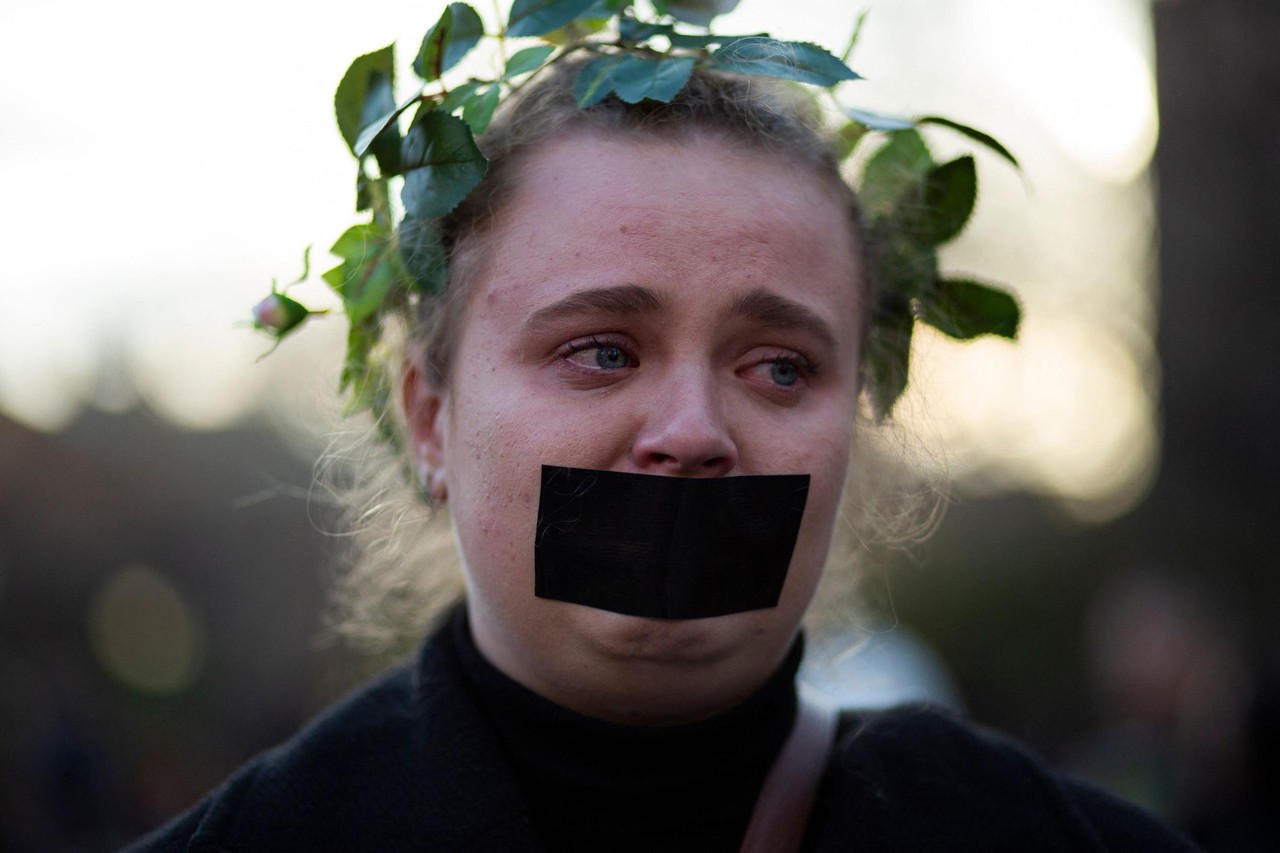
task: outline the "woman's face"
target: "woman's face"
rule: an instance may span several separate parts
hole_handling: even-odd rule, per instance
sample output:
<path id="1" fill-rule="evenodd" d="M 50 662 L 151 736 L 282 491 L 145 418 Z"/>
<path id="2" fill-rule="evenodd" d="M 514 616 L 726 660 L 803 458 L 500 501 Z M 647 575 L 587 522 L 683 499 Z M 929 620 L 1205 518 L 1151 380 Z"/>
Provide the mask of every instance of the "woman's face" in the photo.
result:
<path id="1" fill-rule="evenodd" d="M 846 471 L 857 397 L 862 265 L 847 215 L 834 189 L 800 166 L 703 136 L 688 142 L 629 141 L 581 133 L 548 142 L 524 164 L 518 189 L 496 223 L 465 311 L 447 391 L 430 388 L 413 369 L 406 379 L 406 402 L 418 453 L 443 478 L 467 577 L 472 628 L 481 651 L 517 681 L 570 708 L 613 720 L 658 723 L 701 718 L 741 702 L 772 673 L 789 647 L 825 562 Z M 697 620 L 646 619 L 535 597 L 533 544 L 542 464 L 686 477 L 810 474 L 809 500 L 778 607 Z"/>

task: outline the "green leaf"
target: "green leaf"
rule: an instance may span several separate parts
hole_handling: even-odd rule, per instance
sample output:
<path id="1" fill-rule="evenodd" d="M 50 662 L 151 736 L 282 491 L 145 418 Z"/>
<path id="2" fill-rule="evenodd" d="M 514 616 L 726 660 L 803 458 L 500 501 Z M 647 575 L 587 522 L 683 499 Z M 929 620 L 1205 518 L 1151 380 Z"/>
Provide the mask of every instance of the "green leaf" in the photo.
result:
<path id="1" fill-rule="evenodd" d="M 930 124 L 946 127 L 960 133 L 986 147 L 1007 161 L 1016 169 L 1021 169 L 1019 162 L 1007 148 L 991 136 L 983 132 L 966 125 L 939 116 L 928 116 L 916 120 L 919 125 Z"/>
<path id="2" fill-rule="evenodd" d="M 447 93 L 438 106 L 439 111 L 445 113 L 452 113 L 464 106 L 467 101 L 478 88 L 483 85 L 483 81 L 472 79 L 455 87 Z"/>
<path id="3" fill-rule="evenodd" d="M 494 84 L 483 90 L 475 93 L 465 102 L 461 116 L 470 129 L 473 135 L 480 136 L 488 127 L 499 101 L 500 91 L 498 84 Z"/>
<path id="4" fill-rule="evenodd" d="M 738 4 L 738 0 L 667 0 L 665 13 L 679 20 L 703 27 L 709 27 L 714 17 L 731 12 Z"/>
<path id="5" fill-rule="evenodd" d="M 596 4 L 596 0 L 515 0 L 510 13 L 507 26 L 507 37 L 539 36 L 564 26 L 591 11 Z"/>
<path id="6" fill-rule="evenodd" d="M 879 246 L 878 259 L 878 273 L 883 292 L 896 294 L 904 299 L 922 297 L 930 292 L 938 276 L 937 252 L 933 247 L 919 240 L 895 218 L 876 222 L 872 228 L 873 245 Z"/>
<path id="7" fill-rule="evenodd" d="M 380 50 L 360 56 L 349 66 L 335 93 L 335 113 L 340 132 L 351 150 L 358 158 L 365 154 L 364 148 L 357 154 L 357 145 L 362 128 L 382 121 L 397 108 L 394 98 L 394 44 Z M 383 174 L 397 174 L 400 169 L 399 155 L 400 141 L 398 131 L 392 132 L 388 126 L 383 125 L 387 132 L 369 141 Z"/>
<path id="8" fill-rule="evenodd" d="M 384 300 L 394 281 L 393 266 L 384 255 L 378 255 L 377 260 L 366 263 L 360 270 L 359 274 L 347 280 L 344 289 L 344 309 L 351 321 L 356 322 L 378 314 Z"/>
<path id="9" fill-rule="evenodd" d="M 508 60 L 501 79 L 507 80 L 531 72 L 539 68 L 556 49 L 554 45 L 539 45 L 522 49 L 511 56 Z"/>
<path id="10" fill-rule="evenodd" d="M 876 417 L 882 421 L 889 417 L 897 401 L 908 386 L 911 347 L 914 325 L 914 317 L 907 302 L 900 299 L 892 299 L 879 306 L 870 329 L 866 350 L 865 370 L 869 394 Z"/>
<path id="11" fill-rule="evenodd" d="M 358 173 L 357 182 L 357 212 L 368 210 L 384 210 L 388 208 L 389 194 L 387 178 L 371 178 L 362 170 Z"/>
<path id="12" fill-rule="evenodd" d="M 633 0 L 597 0 L 581 17 L 588 20 L 607 19 L 619 13 L 625 6 L 629 6 Z"/>
<path id="13" fill-rule="evenodd" d="M 608 54 L 591 60 L 583 65 L 574 83 L 574 96 L 579 108 L 585 109 L 602 101 L 613 90 L 609 82 L 615 68 L 624 58 L 625 54 Z"/>
<path id="14" fill-rule="evenodd" d="M 640 45 L 657 36 L 665 36 L 674 47 L 694 49 L 698 49 L 746 38 L 768 38 L 767 34 L 760 33 L 748 35 L 727 35 L 710 33 L 697 35 L 678 32 L 673 25 L 656 23 L 641 22 L 636 19 L 628 17 L 623 19 L 619 27 L 619 37 L 622 42 L 633 45 Z"/>
<path id="15" fill-rule="evenodd" d="M 612 19 L 608 13 L 601 11 L 602 3 L 597 5 L 566 25 L 541 35 L 543 40 L 559 47 L 565 47 L 586 41 L 588 37 L 604 30 L 608 27 Z"/>
<path id="16" fill-rule="evenodd" d="M 407 216 L 402 222 L 398 234 L 400 254 L 415 289 L 428 294 L 437 296 L 444 293 L 447 282 L 447 266 L 439 229 L 432 220 Z"/>
<path id="17" fill-rule="evenodd" d="M 391 111 L 363 128 L 357 137 L 353 150 L 356 157 L 363 157 L 369 150 L 374 141 L 395 122 L 402 114 L 421 99 L 422 90 L 421 86 L 411 97 L 407 98 Z M 393 136 L 397 149 L 400 143 L 398 129 Z M 385 175 L 395 174 L 383 171 Z M 382 165 L 380 161 L 380 170 Z"/>
<path id="18" fill-rule="evenodd" d="M 675 30 L 674 26 L 666 24 L 642 22 L 635 18 L 627 16 L 622 19 L 618 28 L 620 40 L 626 44 L 638 45 L 656 36 L 673 34 Z"/>
<path id="19" fill-rule="evenodd" d="M 394 281 L 394 263 L 388 256 L 389 239 L 386 233 L 372 223 L 354 225 L 341 235 L 329 251 L 343 260 L 340 265 L 324 273 L 322 277 L 342 299 L 345 312 L 353 326 L 377 314 Z"/>
<path id="20" fill-rule="evenodd" d="M 355 393 L 344 409 L 343 414 L 350 415 L 368 406 L 362 399 L 361 386 L 368 382 L 371 376 L 370 353 L 380 337 L 381 329 L 377 323 L 360 323 L 352 322 L 349 326 L 347 352 L 340 378 L 339 392 L 345 391 L 349 387 L 354 387 Z"/>
<path id="21" fill-rule="evenodd" d="M 838 59 L 822 48 L 809 43 L 781 41 L 766 37 L 744 37 L 725 43 L 710 56 L 710 67 L 723 71 L 793 80 L 829 88 L 844 80 L 859 79 L 859 76 Z"/>
<path id="22" fill-rule="evenodd" d="M 681 33 L 672 31 L 668 36 L 672 46 L 677 48 L 700 49 L 716 45 L 720 45 L 734 40 L 746 38 L 768 38 L 767 34 L 760 33 L 748 35 L 732 36 L 715 34 L 697 35 Z"/>
<path id="23" fill-rule="evenodd" d="M 920 301 L 920 319 L 955 339 L 968 340 L 987 333 L 1011 339 L 1016 338 L 1021 316 L 1020 305 L 1010 293 L 975 281 L 963 279 L 945 279 L 937 282 L 932 298 Z"/>
<path id="24" fill-rule="evenodd" d="M 394 98 L 387 100 L 384 108 L 373 109 L 368 121 L 364 120 L 368 102 L 376 103 L 385 96 L 390 95 L 394 81 L 394 45 L 389 45 L 383 49 L 357 57 L 351 64 L 342 79 L 335 93 L 335 113 L 340 132 L 353 153 L 361 128 L 396 108 Z"/>
<path id="25" fill-rule="evenodd" d="M 887 143 L 878 150 L 868 163 L 859 184 L 858 191 L 865 210 L 872 219 L 892 215 L 899 204 L 913 194 L 921 192 L 925 178 L 934 165 L 932 157 L 921 135 L 915 129 L 892 133 Z"/>
<path id="26" fill-rule="evenodd" d="M 610 81 L 613 89 L 623 101 L 634 104 L 646 99 L 666 103 L 671 101 L 687 82 L 694 66 L 694 59 L 690 57 L 671 57 L 663 59 L 648 59 L 628 54 L 614 69 Z"/>
<path id="27" fill-rule="evenodd" d="M 351 397 L 341 413 L 345 416 L 351 416 L 365 410 L 369 410 L 381 437 L 395 449 L 400 437 L 389 427 L 385 416 L 390 406 L 392 389 L 385 372 L 378 363 L 352 361 L 348 369 L 344 371 L 344 384 L 351 389 Z M 375 344 L 362 342 L 349 345 L 349 351 L 353 346 L 367 351 Z"/>
<path id="28" fill-rule="evenodd" d="M 857 122 L 872 130 L 889 132 L 912 129 L 916 126 L 912 120 L 882 114 L 852 107 L 844 109 L 845 115 L 852 120 Z"/>
<path id="29" fill-rule="evenodd" d="M 404 144 L 405 183 L 402 192 L 402 200 L 408 215 L 427 217 L 443 216 L 453 210 L 479 182 L 487 170 L 487 162 L 476 145 L 470 129 L 463 120 L 439 111 L 420 111 L 409 131 Z"/>
<path id="30" fill-rule="evenodd" d="M 662 59 L 650 59 L 628 54 L 619 54 L 594 60 L 583 67 L 575 86 L 579 106 L 585 108 L 601 101 L 611 92 L 615 92 L 623 101 L 634 104 L 647 99 L 666 103 L 671 101 L 686 83 L 694 67 L 694 59 L 690 57 L 670 57 Z"/>
<path id="31" fill-rule="evenodd" d="M 361 262 L 371 254 L 371 248 L 376 246 L 381 236 L 381 231 L 373 223 L 362 223 L 350 227 L 338 238 L 330 249 L 330 253 L 345 260 Z"/>
<path id="32" fill-rule="evenodd" d="M 850 121 L 841 127 L 835 136 L 837 154 L 840 161 L 848 159 L 856 149 L 859 143 L 865 136 L 867 132 L 866 126 L 856 121 Z"/>
<path id="33" fill-rule="evenodd" d="M 977 195 L 977 176 L 973 157 L 966 155 L 932 169 L 926 179 L 923 209 L 919 218 L 916 232 L 921 239 L 933 245 L 941 245 L 958 235 L 968 221 L 974 209 Z"/>
<path id="34" fill-rule="evenodd" d="M 484 36 L 484 26 L 480 17 L 470 5 L 463 3 L 451 3 L 442 13 L 438 20 L 425 35 L 413 64 L 413 70 L 420 77 L 429 82 L 437 79 L 459 62 L 479 41 Z"/>

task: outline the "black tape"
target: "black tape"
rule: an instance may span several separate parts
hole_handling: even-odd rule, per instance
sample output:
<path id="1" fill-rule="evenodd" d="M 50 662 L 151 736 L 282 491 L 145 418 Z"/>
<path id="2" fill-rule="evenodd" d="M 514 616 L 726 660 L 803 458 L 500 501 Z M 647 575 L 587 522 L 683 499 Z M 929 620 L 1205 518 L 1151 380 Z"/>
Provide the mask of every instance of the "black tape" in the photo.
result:
<path id="1" fill-rule="evenodd" d="M 738 476 L 710 478 L 669 477 L 543 465 L 535 547 L 535 596 L 631 615 L 675 619 L 712 617 L 777 606 L 808 496 L 809 475 Z"/>

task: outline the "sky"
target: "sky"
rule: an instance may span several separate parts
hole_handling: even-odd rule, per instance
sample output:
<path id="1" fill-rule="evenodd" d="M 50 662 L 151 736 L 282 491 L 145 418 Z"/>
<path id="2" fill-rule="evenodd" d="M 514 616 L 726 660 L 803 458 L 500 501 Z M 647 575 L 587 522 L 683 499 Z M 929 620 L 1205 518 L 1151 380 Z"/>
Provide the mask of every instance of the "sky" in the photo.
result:
<path id="1" fill-rule="evenodd" d="M 444 4 L 395 0 L 190 4 L 144 0 L 45 0 L 0 11 L 0 290 L 0 412 L 37 429 L 57 432 L 86 405 L 116 411 L 141 403 L 185 429 L 217 429 L 266 414 L 279 421 L 304 425 L 333 393 L 342 338 L 339 322 L 324 322 L 259 362 L 270 343 L 245 328 L 249 309 L 272 285 L 298 277 L 304 247 L 315 245 L 315 273 L 327 267 L 323 251 L 352 222 L 352 161 L 332 121 L 332 91 L 352 57 L 398 39 L 406 61 Z M 905 115 L 942 114 L 985 129 L 1013 149 L 1025 166 L 1020 176 L 993 157 L 979 156 L 981 202 L 971 232 L 943 255 L 943 270 L 978 274 L 1015 289 L 1024 305 L 1023 338 L 1016 346 L 992 339 L 961 346 L 922 334 L 915 355 L 913 388 L 900 411 L 905 430 L 920 446 L 919 465 L 944 466 L 970 491 L 1026 488 L 1043 492 L 1085 520 L 1110 518 L 1139 501 L 1153 473 L 1156 448 L 1151 181 L 1146 172 L 1158 133 L 1146 0 L 876 0 L 850 64 L 867 79 L 842 87 L 843 103 Z M 717 30 L 762 32 L 842 50 L 860 6 L 847 0 L 744 0 Z M 333 304 L 321 285 L 309 282 L 291 293 L 317 304 Z M 943 155 L 963 150 L 958 139 L 941 132 L 930 140 Z"/>

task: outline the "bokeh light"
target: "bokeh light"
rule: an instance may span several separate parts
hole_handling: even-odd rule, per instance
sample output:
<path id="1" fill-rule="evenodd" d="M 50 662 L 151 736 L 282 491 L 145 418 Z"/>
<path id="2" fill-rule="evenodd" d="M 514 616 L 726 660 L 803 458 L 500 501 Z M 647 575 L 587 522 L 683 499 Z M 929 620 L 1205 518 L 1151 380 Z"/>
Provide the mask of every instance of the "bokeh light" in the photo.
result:
<path id="1" fill-rule="evenodd" d="M 113 678 L 125 686 L 148 694 L 163 695 L 176 693 L 188 687 L 199 673 L 205 650 L 204 628 L 198 614 L 173 585 L 154 569 L 141 565 L 129 565 L 111 574 L 93 599 L 89 620 L 89 636 L 92 649 L 100 665 Z"/>

